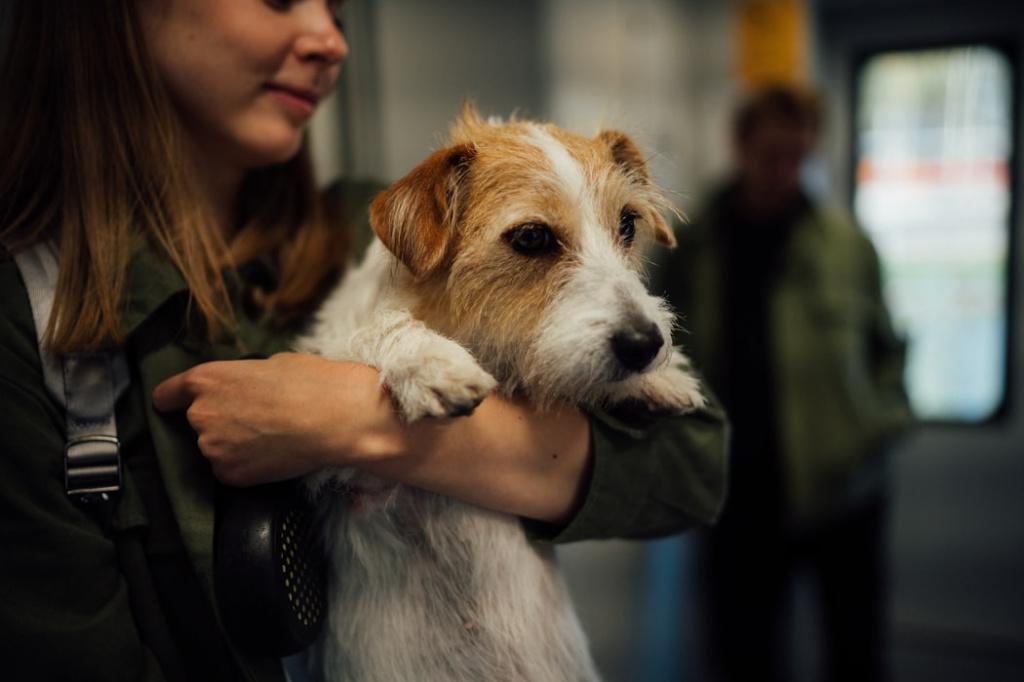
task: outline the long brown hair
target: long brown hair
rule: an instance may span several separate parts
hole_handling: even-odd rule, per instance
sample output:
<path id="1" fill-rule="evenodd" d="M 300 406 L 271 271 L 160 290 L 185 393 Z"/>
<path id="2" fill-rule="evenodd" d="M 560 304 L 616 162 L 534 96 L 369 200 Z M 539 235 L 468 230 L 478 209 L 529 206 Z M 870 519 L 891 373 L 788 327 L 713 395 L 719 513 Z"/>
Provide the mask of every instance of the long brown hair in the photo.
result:
<path id="1" fill-rule="evenodd" d="M 0 99 L 0 149 L 5 157 L 0 166 L 0 238 L 16 249 L 52 234 L 60 237 L 60 267 L 53 310 L 45 336 L 46 345 L 54 353 L 91 350 L 123 340 L 120 315 L 133 244 L 141 234 L 179 270 L 211 335 L 232 324 L 232 312 L 221 273 L 223 267 L 268 254 L 277 259 L 281 285 L 258 300 L 282 318 L 304 311 L 327 288 L 342 268 L 349 240 L 335 209 L 320 199 L 306 148 L 286 163 L 249 173 L 240 198 L 243 226 L 227 243 L 202 209 L 188 172 L 180 123 L 148 53 L 133 0 L 15 0 L 6 0 L 6 46 L 0 57 L 0 81 L 8 95 Z"/>

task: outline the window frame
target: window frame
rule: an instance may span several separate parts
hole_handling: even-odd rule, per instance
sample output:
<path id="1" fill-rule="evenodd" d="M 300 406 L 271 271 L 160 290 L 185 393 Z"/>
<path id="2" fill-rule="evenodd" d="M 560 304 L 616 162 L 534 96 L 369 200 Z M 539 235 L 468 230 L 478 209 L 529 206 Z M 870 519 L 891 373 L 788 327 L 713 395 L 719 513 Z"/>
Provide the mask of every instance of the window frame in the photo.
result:
<path id="1" fill-rule="evenodd" d="M 881 42 L 855 51 L 849 63 L 848 81 L 850 90 L 847 135 L 847 208 L 851 216 L 856 217 L 854 207 L 857 184 L 857 168 L 861 158 L 858 146 L 858 112 L 863 98 L 861 76 L 866 65 L 877 56 L 897 52 L 908 53 L 974 47 L 983 47 L 1000 53 L 1010 67 L 1010 151 L 1007 159 L 1009 195 L 1005 301 L 1005 344 L 1003 350 L 1003 390 L 1000 400 L 988 415 L 976 421 L 951 417 L 918 417 L 918 423 L 922 425 L 955 428 L 975 428 L 1005 423 L 1012 414 L 1016 397 L 1013 382 L 1015 371 L 1014 347 L 1017 341 L 1015 318 L 1019 292 L 1019 276 L 1015 263 L 1020 237 L 1020 198 L 1019 194 L 1022 97 L 1024 84 L 1022 78 L 1021 49 L 1018 39 L 1000 35 L 983 34 L 942 38 Z M 859 229 L 866 229 L 858 222 Z"/>

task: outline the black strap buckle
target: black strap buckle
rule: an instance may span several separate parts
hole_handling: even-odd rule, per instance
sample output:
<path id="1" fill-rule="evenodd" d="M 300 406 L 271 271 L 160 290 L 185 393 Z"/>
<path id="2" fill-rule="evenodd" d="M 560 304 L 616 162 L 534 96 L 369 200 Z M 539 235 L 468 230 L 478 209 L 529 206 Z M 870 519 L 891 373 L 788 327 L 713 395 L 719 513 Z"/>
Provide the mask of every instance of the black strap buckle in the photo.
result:
<path id="1" fill-rule="evenodd" d="M 109 500 L 112 495 L 120 491 L 122 482 L 119 439 L 113 436 L 103 435 L 87 435 L 74 438 L 68 441 L 65 448 L 65 489 L 67 495 L 82 503 L 86 503 Z"/>

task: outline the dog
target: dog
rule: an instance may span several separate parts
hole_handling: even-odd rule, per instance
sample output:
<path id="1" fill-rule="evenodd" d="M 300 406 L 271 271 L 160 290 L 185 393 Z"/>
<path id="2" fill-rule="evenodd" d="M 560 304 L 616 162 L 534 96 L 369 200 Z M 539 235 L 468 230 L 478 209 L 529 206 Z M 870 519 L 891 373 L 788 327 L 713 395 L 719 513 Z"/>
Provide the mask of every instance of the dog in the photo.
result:
<path id="1" fill-rule="evenodd" d="M 705 403 L 686 357 L 670 344 L 674 318 L 664 301 L 647 293 L 641 274 L 644 243 L 676 244 L 662 214 L 674 210 L 651 179 L 643 155 L 626 134 L 605 130 L 591 140 L 542 122 L 484 119 L 469 105 L 451 128 L 449 143 L 375 198 L 369 212 L 376 238 L 363 260 L 327 299 L 298 350 L 375 366 L 400 415 L 408 421 L 466 415 L 491 392 L 526 396 L 542 410 L 564 401 L 596 408 L 637 400 L 655 412 L 684 413 Z M 307 482 L 327 507 L 326 541 L 333 566 L 327 628 L 314 657 L 316 673 L 333 682 L 514 680 L 563 682 L 600 679 L 549 547 L 529 543 L 519 519 L 344 469 L 317 474 Z"/>

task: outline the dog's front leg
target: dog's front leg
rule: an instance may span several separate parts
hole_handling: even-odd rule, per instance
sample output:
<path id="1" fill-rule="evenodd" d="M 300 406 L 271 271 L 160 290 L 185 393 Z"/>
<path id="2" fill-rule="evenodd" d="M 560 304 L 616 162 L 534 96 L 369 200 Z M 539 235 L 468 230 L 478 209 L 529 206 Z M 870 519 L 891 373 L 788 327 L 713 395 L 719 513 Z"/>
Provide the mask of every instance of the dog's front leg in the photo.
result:
<path id="1" fill-rule="evenodd" d="M 364 327 L 351 338 L 351 358 L 376 367 L 381 372 L 381 382 L 388 390 L 405 420 L 411 422 L 424 417 L 449 417 L 469 414 L 497 385 L 495 379 L 479 365 L 469 352 L 458 343 L 435 332 L 404 310 L 385 310 L 374 313 L 372 323 Z"/>

